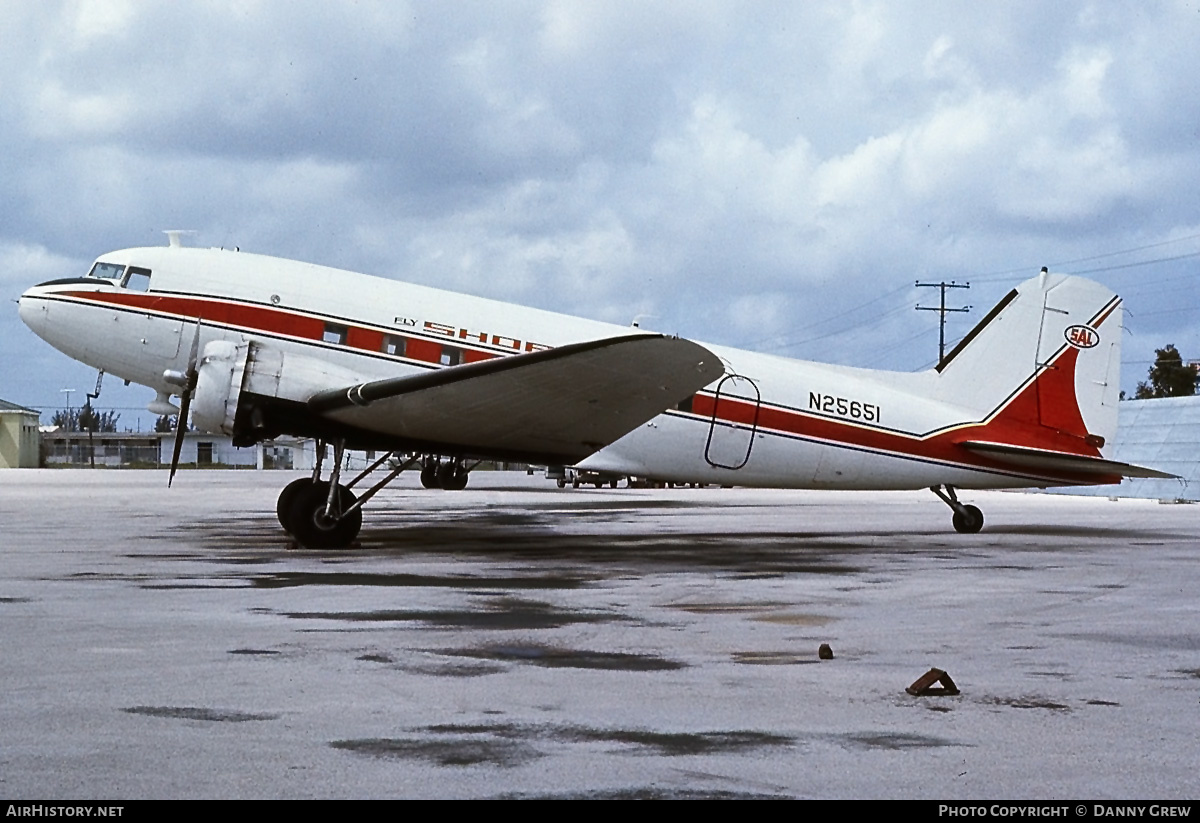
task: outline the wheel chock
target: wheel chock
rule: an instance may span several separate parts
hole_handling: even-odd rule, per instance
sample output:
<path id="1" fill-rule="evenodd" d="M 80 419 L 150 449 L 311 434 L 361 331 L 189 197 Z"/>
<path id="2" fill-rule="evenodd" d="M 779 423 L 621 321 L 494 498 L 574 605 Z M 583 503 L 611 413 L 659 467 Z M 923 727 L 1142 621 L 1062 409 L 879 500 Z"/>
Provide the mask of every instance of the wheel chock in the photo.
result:
<path id="1" fill-rule="evenodd" d="M 818 657 L 822 660 L 830 660 L 834 658 L 833 652 L 829 644 L 823 642 L 818 649 Z"/>
<path id="2" fill-rule="evenodd" d="M 927 673 L 923 675 L 906 688 L 907 693 L 914 696 L 949 696 L 961 694 L 954 682 L 946 672 L 937 668 L 931 668 Z M 940 687 L 934 687 L 934 683 L 940 683 Z"/>

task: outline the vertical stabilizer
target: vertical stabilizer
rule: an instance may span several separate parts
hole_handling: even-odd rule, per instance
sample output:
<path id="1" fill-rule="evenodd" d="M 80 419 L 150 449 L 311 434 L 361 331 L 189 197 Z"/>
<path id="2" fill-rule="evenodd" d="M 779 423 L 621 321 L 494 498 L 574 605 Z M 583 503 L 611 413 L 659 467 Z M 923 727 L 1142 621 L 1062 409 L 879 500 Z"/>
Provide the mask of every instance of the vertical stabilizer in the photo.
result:
<path id="1" fill-rule="evenodd" d="M 1007 295 L 939 366 L 938 392 L 940 399 L 978 412 L 1010 440 L 1019 440 L 1026 445 L 1050 446 L 1075 452 L 1099 454 L 1099 448 L 1116 433 L 1122 323 L 1119 298 L 1103 285 L 1080 277 L 1044 272 L 1022 284 Z"/>

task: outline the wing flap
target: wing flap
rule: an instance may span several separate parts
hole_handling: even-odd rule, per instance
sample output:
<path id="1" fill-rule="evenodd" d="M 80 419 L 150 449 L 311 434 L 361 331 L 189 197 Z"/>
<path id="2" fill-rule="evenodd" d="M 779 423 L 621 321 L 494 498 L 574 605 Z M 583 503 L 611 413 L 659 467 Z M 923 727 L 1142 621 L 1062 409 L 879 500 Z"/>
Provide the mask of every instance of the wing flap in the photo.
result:
<path id="1" fill-rule="evenodd" d="M 999 461 L 1022 467 L 1089 475 L 1118 475 L 1126 477 L 1159 478 L 1173 478 L 1177 476 L 1149 468 L 1107 459 L 1001 443 L 981 441 L 963 441 L 960 445 L 967 449 Z"/>
<path id="2" fill-rule="evenodd" d="M 381 380 L 318 393 L 307 402 L 310 410 L 333 420 L 396 440 L 479 456 L 500 455 L 540 462 L 575 463 L 609 444 L 720 377 L 724 369 L 718 357 L 692 341 L 649 334 L 633 334 L 457 366 L 408 377 Z"/>

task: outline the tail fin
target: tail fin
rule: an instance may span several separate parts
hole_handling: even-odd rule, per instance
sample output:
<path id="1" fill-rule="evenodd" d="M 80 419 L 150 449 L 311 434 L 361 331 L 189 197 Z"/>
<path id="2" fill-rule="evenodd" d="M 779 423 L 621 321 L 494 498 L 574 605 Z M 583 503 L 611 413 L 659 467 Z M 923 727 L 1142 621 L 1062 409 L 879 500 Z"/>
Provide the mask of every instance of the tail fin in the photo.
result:
<path id="1" fill-rule="evenodd" d="M 1122 328 L 1120 298 L 1099 283 L 1074 276 L 1043 272 L 1013 289 L 939 365 L 938 397 L 981 414 L 986 421 L 987 439 L 1016 445 L 1100 457 L 1103 444 L 1116 432 Z"/>

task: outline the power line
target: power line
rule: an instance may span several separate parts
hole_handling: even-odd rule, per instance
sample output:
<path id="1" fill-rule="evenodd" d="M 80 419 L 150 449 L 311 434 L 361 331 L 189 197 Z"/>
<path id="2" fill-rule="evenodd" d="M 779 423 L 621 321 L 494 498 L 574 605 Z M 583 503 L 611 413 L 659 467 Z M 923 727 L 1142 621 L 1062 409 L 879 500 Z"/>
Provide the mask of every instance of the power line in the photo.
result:
<path id="1" fill-rule="evenodd" d="M 945 359 L 945 332 L 946 314 L 956 312 L 970 312 L 971 306 L 952 308 L 946 307 L 946 289 L 970 289 L 970 283 L 960 284 L 955 281 L 934 283 L 922 283 L 918 281 L 915 287 L 929 287 L 938 288 L 940 292 L 940 303 L 938 307 L 925 307 L 918 305 L 915 310 L 937 311 L 939 315 L 939 364 Z"/>
<path id="2" fill-rule="evenodd" d="M 1078 258 L 1053 262 L 1047 265 L 1056 267 L 1064 266 L 1123 255 L 1196 239 L 1200 239 L 1200 232 L 1172 239 L 1114 251 Z M 1032 265 L 1027 265 L 1005 270 L 972 275 L 975 280 L 986 280 L 1029 271 L 1037 267 Z M 1157 262 L 1165 262 L 1186 257 L 1200 255 L 1200 251 L 1177 257 L 1158 258 L 1140 263 L 1135 265 L 1146 265 Z M 1124 267 L 1118 266 L 1110 268 L 1099 268 L 1088 271 L 1093 273 Z"/>

